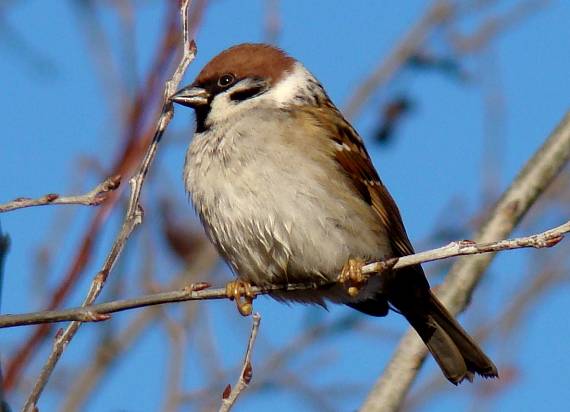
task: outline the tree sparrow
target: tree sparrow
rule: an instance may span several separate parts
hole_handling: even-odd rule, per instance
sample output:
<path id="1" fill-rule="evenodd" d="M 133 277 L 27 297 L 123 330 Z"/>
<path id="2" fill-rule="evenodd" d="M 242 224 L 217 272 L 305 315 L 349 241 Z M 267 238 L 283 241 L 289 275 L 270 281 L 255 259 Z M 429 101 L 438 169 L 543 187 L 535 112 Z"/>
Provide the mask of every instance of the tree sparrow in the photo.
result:
<path id="1" fill-rule="evenodd" d="M 333 287 L 272 294 L 277 299 L 325 305 L 325 301 L 340 303 L 372 316 L 385 316 L 391 308 L 403 315 L 423 340 L 449 381 L 456 384 L 476 373 L 486 377 L 497 377 L 497 368 L 432 293 L 422 268 L 418 265 L 362 280 L 361 271 L 363 263 L 412 254 L 414 250 L 407 235 L 397 206 L 376 172 L 361 138 L 330 100 L 322 85 L 303 65 L 277 48 L 262 44 L 241 44 L 223 51 L 206 65 L 193 83 L 172 96 L 171 101 L 194 108 L 196 115 L 196 132 L 187 153 L 184 173 L 185 183 L 197 212 L 210 239 L 238 277 L 238 281 L 229 284 L 228 293 L 238 301 L 246 297 L 238 306 L 243 315 L 251 312 L 251 298 L 247 285 L 262 286 L 291 283 L 340 280 Z"/>

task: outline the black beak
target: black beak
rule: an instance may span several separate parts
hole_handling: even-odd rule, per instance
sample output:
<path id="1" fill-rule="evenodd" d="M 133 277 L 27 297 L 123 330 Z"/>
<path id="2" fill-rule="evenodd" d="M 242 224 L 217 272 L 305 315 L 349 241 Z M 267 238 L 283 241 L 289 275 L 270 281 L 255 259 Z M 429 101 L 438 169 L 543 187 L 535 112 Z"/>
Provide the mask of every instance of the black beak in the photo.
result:
<path id="1" fill-rule="evenodd" d="M 176 93 L 170 97 L 170 100 L 181 105 L 193 108 L 195 109 L 201 106 L 207 105 L 210 97 L 209 93 L 204 89 L 200 87 L 194 86 L 189 86 L 180 90 Z"/>

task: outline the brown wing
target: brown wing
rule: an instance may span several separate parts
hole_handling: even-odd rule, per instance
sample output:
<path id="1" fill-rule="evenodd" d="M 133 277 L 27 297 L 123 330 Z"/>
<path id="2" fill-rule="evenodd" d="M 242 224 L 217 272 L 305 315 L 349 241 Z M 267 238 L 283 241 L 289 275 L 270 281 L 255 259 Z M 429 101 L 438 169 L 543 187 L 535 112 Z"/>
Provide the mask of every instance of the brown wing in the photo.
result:
<path id="1" fill-rule="evenodd" d="M 307 112 L 318 122 L 320 127 L 330 132 L 330 137 L 337 144 L 336 159 L 352 182 L 356 190 L 362 197 L 376 212 L 380 220 L 386 228 L 390 238 L 394 256 L 402 256 L 415 253 L 406 233 L 400 213 L 395 202 L 381 181 L 375 169 L 360 137 L 354 129 L 344 118 L 337 109 L 331 106 L 332 110 L 313 107 L 306 108 Z"/>
<path id="2" fill-rule="evenodd" d="M 362 139 L 336 108 L 332 105 L 328 108 L 306 107 L 307 113 L 325 130 L 329 131 L 329 136 L 336 144 L 335 156 L 338 162 L 344 170 L 357 191 L 367 203 L 371 206 L 386 229 L 392 250 L 393 256 L 398 257 L 413 254 L 414 250 L 405 230 L 398 207 L 379 177 L 364 146 Z M 430 291 L 428 282 L 421 266 L 417 265 L 396 272 L 397 276 L 392 277 L 390 281 L 385 283 L 385 290 L 370 302 L 350 306 L 365 313 L 376 316 L 382 316 L 386 314 L 384 309 L 377 314 L 363 306 L 380 306 L 386 300 L 381 296 L 385 294 L 388 300 L 403 313 L 413 312 L 426 301 Z"/>
<path id="3" fill-rule="evenodd" d="M 347 304 L 355 309 L 373 316 L 385 316 L 388 311 L 387 300 L 406 318 L 424 341 L 447 378 L 455 384 L 471 377 L 475 373 L 488 377 L 497 377 L 497 369 L 492 362 L 431 292 L 423 270 L 419 264 L 395 271 L 395 276 L 388 277 L 383 290 L 370 299 Z M 373 165 L 361 139 L 356 132 L 337 110 L 331 105 L 332 110 L 313 108 L 309 109 L 319 126 L 329 131 L 329 138 L 334 139 L 337 146 L 335 153 L 336 159 L 349 177 L 356 190 L 362 197 L 376 212 L 382 224 L 386 227 L 394 256 L 408 255 L 414 252 L 405 230 L 399 211 L 393 199 L 381 181 Z"/>

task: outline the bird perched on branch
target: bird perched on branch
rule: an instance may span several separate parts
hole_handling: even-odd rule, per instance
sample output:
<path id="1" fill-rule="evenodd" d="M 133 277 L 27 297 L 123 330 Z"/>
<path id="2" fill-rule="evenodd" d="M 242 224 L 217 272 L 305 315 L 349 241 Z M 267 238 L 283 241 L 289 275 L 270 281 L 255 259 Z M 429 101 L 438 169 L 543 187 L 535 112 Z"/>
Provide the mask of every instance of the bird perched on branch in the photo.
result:
<path id="1" fill-rule="evenodd" d="M 361 272 L 365 263 L 414 253 L 396 204 L 377 174 L 361 138 L 330 100 L 322 85 L 302 64 L 277 48 L 262 44 L 241 44 L 225 50 L 210 61 L 201 71 L 195 81 L 172 96 L 172 101 L 195 109 L 196 130 L 187 154 L 184 172 L 185 183 L 195 207 L 209 237 L 237 276 L 237 280 L 228 284 L 228 295 L 235 299 L 242 314 L 251 313 L 250 285 L 263 286 L 278 284 L 323 281 L 336 282 L 334 287 L 274 293 L 276 299 L 324 305 L 326 301 L 343 304 L 371 316 L 385 316 L 391 307 L 403 315 L 425 343 L 448 380 L 456 384 L 476 373 L 486 377 L 497 377 L 497 369 L 493 363 L 432 293 L 421 265 L 391 271 L 366 279 Z"/>

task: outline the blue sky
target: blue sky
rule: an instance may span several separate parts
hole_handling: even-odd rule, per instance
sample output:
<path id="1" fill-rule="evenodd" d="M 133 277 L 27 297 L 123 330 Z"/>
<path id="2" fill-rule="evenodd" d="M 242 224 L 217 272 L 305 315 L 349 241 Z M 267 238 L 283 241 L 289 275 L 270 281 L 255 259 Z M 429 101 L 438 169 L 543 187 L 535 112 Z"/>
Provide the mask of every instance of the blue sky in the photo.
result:
<path id="1" fill-rule="evenodd" d="M 503 190 L 569 108 L 570 38 L 570 2 L 554 1 L 546 8 L 502 34 L 487 53 L 488 58 L 465 58 L 465 68 L 472 78 L 467 82 L 458 82 L 438 73 L 401 73 L 354 124 L 366 140 L 376 167 L 400 206 L 409 234 L 419 248 L 442 221 L 467 219 L 481 207 L 482 179 L 481 167 L 484 161 L 485 108 L 482 81 L 504 98 L 504 126 L 500 141 L 490 143 L 498 158 L 496 186 Z M 95 158 L 104 167 L 110 167 L 119 141 L 121 127 L 97 75 L 72 3 L 34 0 L 14 5 L 1 17 L 10 24 L 0 28 L 0 110 L 3 128 L 0 156 L 0 203 L 19 196 L 38 196 L 48 192 L 68 193 L 79 173 L 78 156 Z M 358 83 L 374 68 L 425 10 L 423 0 L 336 3 L 321 1 L 282 1 L 282 31 L 278 44 L 301 61 L 319 78 L 341 109 Z M 567 351 L 570 329 L 566 317 L 569 288 L 564 284 L 544 297 L 513 336 L 503 341 L 499 335 L 486 346 L 498 364 L 515 364 L 520 369 L 517 381 L 489 404 L 490 410 L 566 410 L 570 389 L 570 356 Z M 61 275 L 93 210 L 76 208 L 77 217 L 68 234 L 59 233 L 54 208 L 34 208 L 1 215 L 2 229 L 11 235 L 12 248 L 7 260 L 2 312 L 17 313 L 41 309 L 44 293 Z M 310 377 L 311 382 L 322 385 L 339 382 L 339 376 L 361 384 L 351 397 L 338 400 L 338 410 L 355 410 L 389 358 L 398 340 L 381 338 L 382 333 L 400 333 L 406 329 L 403 320 L 393 314 L 387 319 L 366 320 L 368 333 L 342 332 L 294 360 L 287 370 Z M 90 404 L 89 411 L 154 411 L 161 406 L 167 350 L 161 328 L 154 328 L 114 368 Z M 236 43 L 263 40 L 263 1 L 217 0 L 209 7 L 197 37 L 199 53 L 186 78 L 187 83 L 217 52 Z M 333 308 L 328 312 L 257 299 L 256 308 L 263 316 L 258 352 L 253 357 L 264 358 L 293 340 L 306 326 L 319 319 L 334 320 L 347 314 L 347 308 Z M 492 314 L 512 298 L 508 292 L 524 280 L 531 252 L 521 251 L 499 257 L 474 299 L 473 309 L 461 317 L 469 329 L 479 316 Z M 215 329 L 216 346 L 224 366 L 236 365 L 241 358 L 250 322 L 238 317 L 229 303 L 207 301 L 212 325 L 226 325 Z M 370 141 L 375 126 L 375 108 L 390 94 L 406 93 L 414 97 L 414 108 L 388 147 Z M 177 134 L 186 130 L 192 119 L 188 110 L 179 109 L 167 138 L 176 134 L 177 142 L 167 145 L 158 158 L 176 198 L 185 197 L 181 176 L 186 141 L 180 141 Z M 142 2 L 136 21 L 136 56 L 140 68 L 148 64 L 161 27 L 161 1 Z M 241 398 L 236 410 L 317 410 L 301 397 L 273 390 Z M 78 305 L 110 244 L 119 216 L 112 218 L 97 245 L 95 257 L 67 305 Z M 88 359 L 94 331 L 99 325 L 85 325 L 66 352 L 59 368 L 72 368 Z M 470 409 L 476 389 L 464 384 L 447 392 L 441 403 L 425 404 L 420 410 L 456 411 Z M 41 243 L 63 236 L 46 285 L 39 281 L 32 254 Z M 114 53 L 121 53 L 116 16 L 103 10 L 101 15 L 112 37 Z M 0 348 L 11 348 L 29 332 L 21 328 L 0 332 Z M 185 384 L 190 388 L 199 387 L 202 376 L 193 370 L 192 356 L 185 367 Z M 39 406 L 42 411 L 59 410 L 59 396 L 46 392 Z M 141 263 L 127 257 L 113 276 L 137 270 Z M 45 347 L 27 372 L 28 380 L 35 376 L 47 353 Z M 119 315 L 108 328 L 117 328 L 132 315 Z M 495 61 L 494 79 L 484 78 L 489 61 Z M 428 377 L 436 369 L 431 358 L 420 377 Z M 487 305 L 476 301 L 483 293 L 490 298 Z M 498 10 L 505 10 L 516 2 L 506 0 Z M 152 224 L 157 216 L 147 215 L 145 224 Z M 462 29 L 471 30 L 475 23 L 466 21 Z M 171 274 L 177 267 L 171 262 L 165 268 Z M 138 292 L 125 288 L 124 297 Z M 20 397 L 14 399 L 14 410 L 19 408 Z M 140 245 L 141 238 L 136 237 L 132 249 Z M 555 256 L 553 251 L 544 251 L 545 256 Z M 194 215 L 188 205 L 188 220 Z M 91 177 L 86 188 L 97 181 Z M 453 198 L 457 207 L 448 207 Z"/>

